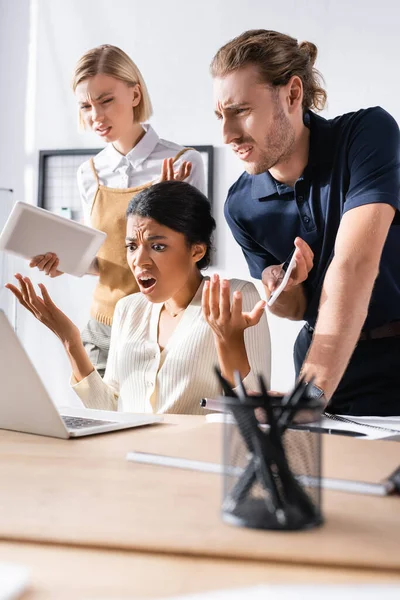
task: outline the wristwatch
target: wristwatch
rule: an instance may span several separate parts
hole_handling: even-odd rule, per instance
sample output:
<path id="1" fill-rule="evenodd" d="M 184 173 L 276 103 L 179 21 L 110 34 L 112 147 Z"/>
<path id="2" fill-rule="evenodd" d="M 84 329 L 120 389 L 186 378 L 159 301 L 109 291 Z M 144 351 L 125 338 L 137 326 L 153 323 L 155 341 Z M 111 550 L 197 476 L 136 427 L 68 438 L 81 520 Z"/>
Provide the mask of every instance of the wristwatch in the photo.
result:
<path id="1" fill-rule="evenodd" d="M 325 398 L 324 391 L 319 387 L 313 383 L 308 383 L 306 389 L 306 395 L 309 399 L 314 400 L 318 400 L 323 399 Z"/>

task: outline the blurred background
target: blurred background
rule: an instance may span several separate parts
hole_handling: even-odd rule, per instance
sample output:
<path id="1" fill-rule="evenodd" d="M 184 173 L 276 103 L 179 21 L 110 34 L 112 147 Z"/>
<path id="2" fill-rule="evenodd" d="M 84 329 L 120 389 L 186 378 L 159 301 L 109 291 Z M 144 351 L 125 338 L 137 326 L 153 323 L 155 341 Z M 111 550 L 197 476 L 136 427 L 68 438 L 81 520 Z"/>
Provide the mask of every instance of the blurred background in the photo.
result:
<path id="1" fill-rule="evenodd" d="M 266 28 L 281 31 L 298 39 L 315 42 L 319 51 L 316 67 L 324 74 L 329 103 L 323 115 L 328 117 L 379 104 L 400 120 L 398 64 L 400 41 L 398 30 L 400 6 L 390 0 L 383 0 L 378 4 L 369 0 L 285 0 L 279 3 L 268 0 L 176 0 L 172 3 L 161 0 L 78 0 L 0 0 L 0 189 L 0 220 L 0 227 L 13 201 L 20 200 L 37 204 L 39 150 L 101 147 L 101 141 L 92 133 L 79 133 L 76 102 L 70 87 L 70 79 L 76 61 L 87 49 L 106 43 L 117 45 L 130 55 L 144 75 L 154 107 L 154 116 L 151 121 L 159 136 L 184 145 L 214 145 L 214 214 L 217 221 L 216 256 L 212 270 L 224 276 L 250 279 L 245 261 L 223 219 L 223 206 L 228 189 L 242 171 L 242 165 L 222 143 L 219 124 L 215 118 L 209 63 L 220 46 L 246 29 Z M 28 268 L 27 263 L 0 255 L 1 283 L 0 304 L 17 323 L 18 333 L 49 391 L 59 405 L 79 403 L 68 386 L 69 366 L 58 340 L 23 310 L 15 311 L 4 284 L 17 269 L 47 284 L 55 302 L 82 328 L 87 319 L 94 279 L 89 276 L 79 279 L 66 275 L 53 281 Z M 268 316 L 272 340 L 272 389 L 285 391 L 293 384 L 292 347 L 301 324 Z"/>

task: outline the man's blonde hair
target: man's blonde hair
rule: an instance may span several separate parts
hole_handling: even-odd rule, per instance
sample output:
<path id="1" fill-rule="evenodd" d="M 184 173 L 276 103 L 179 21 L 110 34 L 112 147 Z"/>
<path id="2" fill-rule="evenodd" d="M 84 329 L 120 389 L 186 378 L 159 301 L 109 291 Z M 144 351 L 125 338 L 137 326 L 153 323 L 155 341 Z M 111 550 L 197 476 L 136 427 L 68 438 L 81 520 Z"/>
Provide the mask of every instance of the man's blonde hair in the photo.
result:
<path id="1" fill-rule="evenodd" d="M 303 84 L 303 109 L 323 110 L 327 99 L 327 94 L 323 87 L 323 79 L 320 73 L 313 67 L 317 56 L 317 48 L 312 42 L 302 42 L 298 44 L 297 40 L 287 35 L 275 31 L 259 29 L 247 31 L 232 40 L 219 49 L 212 61 L 210 69 L 213 77 L 223 77 L 232 72 L 249 65 L 255 65 L 259 72 L 261 81 L 273 87 L 284 85 L 295 75 L 301 79 Z"/>
<path id="2" fill-rule="evenodd" d="M 136 65 L 128 55 L 118 47 L 110 45 L 101 45 L 86 52 L 79 60 L 74 71 L 71 84 L 74 92 L 79 84 L 83 81 L 98 74 L 108 75 L 124 82 L 129 86 L 139 85 L 141 92 L 141 99 L 139 105 L 133 108 L 133 120 L 140 123 L 147 121 L 153 113 L 150 97 L 145 83 L 140 71 Z M 82 116 L 80 113 L 79 118 L 80 125 L 83 126 Z"/>

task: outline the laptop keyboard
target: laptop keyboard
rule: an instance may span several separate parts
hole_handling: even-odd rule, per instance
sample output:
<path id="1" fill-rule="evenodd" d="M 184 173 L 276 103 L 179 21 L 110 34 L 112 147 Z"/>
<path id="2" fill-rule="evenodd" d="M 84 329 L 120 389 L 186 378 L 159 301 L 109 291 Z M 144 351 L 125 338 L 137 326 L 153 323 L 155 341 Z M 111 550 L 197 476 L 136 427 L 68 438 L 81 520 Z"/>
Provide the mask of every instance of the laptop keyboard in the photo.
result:
<path id="1" fill-rule="evenodd" d="M 68 429 L 80 429 L 95 426 L 100 426 L 108 424 L 112 424 L 116 422 L 111 421 L 107 421 L 78 417 L 66 416 L 62 416 L 63 421 Z"/>

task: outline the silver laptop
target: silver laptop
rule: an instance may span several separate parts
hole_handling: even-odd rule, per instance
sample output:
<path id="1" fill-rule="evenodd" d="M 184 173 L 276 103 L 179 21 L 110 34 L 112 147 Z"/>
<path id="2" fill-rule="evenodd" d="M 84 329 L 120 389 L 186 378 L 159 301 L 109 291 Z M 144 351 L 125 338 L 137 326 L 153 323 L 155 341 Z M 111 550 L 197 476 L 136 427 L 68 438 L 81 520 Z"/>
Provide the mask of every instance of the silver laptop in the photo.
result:
<path id="1" fill-rule="evenodd" d="M 74 410 L 68 410 L 69 415 L 61 415 L 48 393 L 7 318 L 0 309 L 0 429 L 4 429 L 60 438 L 65 439 L 84 436 L 147 425 L 162 421 L 162 416 L 150 414 L 116 413 L 112 411 L 99 411 L 87 410 L 90 417 L 98 412 L 101 418 L 88 418 L 73 415 Z M 79 408 L 76 412 L 81 414 L 87 412 Z"/>

